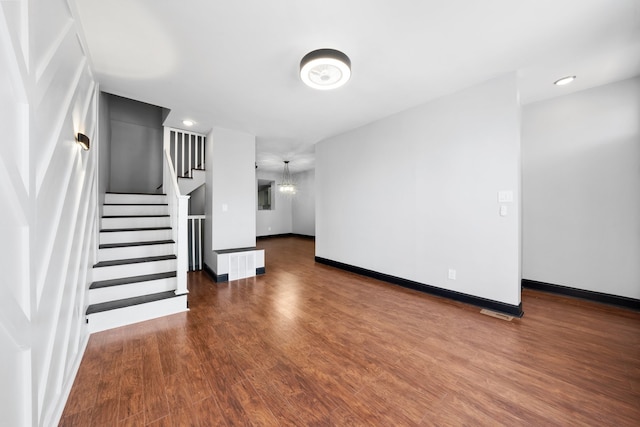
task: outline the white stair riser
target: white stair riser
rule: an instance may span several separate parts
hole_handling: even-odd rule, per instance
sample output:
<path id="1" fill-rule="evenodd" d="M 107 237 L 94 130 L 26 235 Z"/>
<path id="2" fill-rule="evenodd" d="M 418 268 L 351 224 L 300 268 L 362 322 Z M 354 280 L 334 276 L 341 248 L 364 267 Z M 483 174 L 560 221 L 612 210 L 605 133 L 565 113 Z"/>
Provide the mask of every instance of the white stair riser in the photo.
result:
<path id="1" fill-rule="evenodd" d="M 171 225 L 170 221 L 170 217 L 129 217 L 107 218 L 101 218 L 101 229 L 107 229 L 132 228 L 161 227 L 167 227 Z"/>
<path id="2" fill-rule="evenodd" d="M 100 244 L 121 243 L 141 242 L 161 240 L 168 240 L 172 239 L 172 229 L 165 229 L 161 230 L 148 230 L 130 231 L 108 232 L 100 232 Z"/>
<path id="3" fill-rule="evenodd" d="M 176 262 L 175 258 L 170 260 L 167 260 L 130 264 L 102 267 L 95 267 L 92 269 L 93 275 L 93 281 L 98 281 L 150 274 L 162 273 L 176 270 Z"/>
<path id="4" fill-rule="evenodd" d="M 167 243 L 165 244 L 144 245 L 116 248 L 107 248 L 99 249 L 98 254 L 98 261 L 106 261 L 124 259 L 147 257 L 154 256 L 169 255 L 174 254 L 175 247 L 175 243 Z"/>
<path id="5" fill-rule="evenodd" d="M 115 216 L 138 215 L 168 215 L 168 205 L 103 205 L 103 216 Z"/>
<path id="6" fill-rule="evenodd" d="M 89 290 L 89 304 L 94 304 L 134 297 L 174 290 L 177 288 L 177 282 L 175 277 L 149 281 L 139 282 L 121 285 L 94 289 Z"/>
<path id="7" fill-rule="evenodd" d="M 143 204 L 166 203 L 166 195 L 159 194 L 155 195 L 141 194 L 120 194 L 106 193 L 105 196 L 105 204 Z"/>
<path id="8" fill-rule="evenodd" d="M 187 304 L 187 295 L 182 295 L 177 297 L 113 310 L 87 315 L 89 331 L 92 333 L 127 325 L 164 316 L 181 312 L 188 311 Z"/>

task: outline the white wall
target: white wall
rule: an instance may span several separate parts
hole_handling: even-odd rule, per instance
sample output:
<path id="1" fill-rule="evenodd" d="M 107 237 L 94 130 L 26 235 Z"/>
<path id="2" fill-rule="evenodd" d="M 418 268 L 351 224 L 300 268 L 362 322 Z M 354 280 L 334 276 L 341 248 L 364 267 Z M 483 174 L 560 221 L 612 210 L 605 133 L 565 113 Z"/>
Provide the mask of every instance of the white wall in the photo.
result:
<path id="1" fill-rule="evenodd" d="M 515 75 L 507 75 L 321 142 L 316 145 L 316 256 L 446 289 L 513 305 L 520 304 L 520 211 L 520 127 Z M 514 202 L 508 204 L 508 216 L 500 217 L 496 194 L 501 190 L 513 190 Z M 457 280 L 448 280 L 449 268 L 457 270 Z"/>
<path id="2" fill-rule="evenodd" d="M 276 208 L 271 210 L 257 210 L 256 225 L 256 230 L 257 236 L 264 236 L 282 234 L 287 234 L 292 232 L 292 197 L 296 196 L 286 195 L 280 192 L 277 185 L 282 182 L 282 173 L 261 171 L 258 169 L 256 174 L 257 176 L 255 188 L 256 198 L 257 200 L 257 179 L 261 179 L 275 181 L 276 185 L 272 195 L 273 198 L 272 205 Z"/>
<path id="3" fill-rule="evenodd" d="M 529 105 L 523 109 L 523 278 L 548 283 L 633 298 L 640 299 L 640 76 L 632 79 Z"/>
<path id="4" fill-rule="evenodd" d="M 294 174 L 293 179 L 296 184 L 297 191 L 295 196 L 292 200 L 292 232 L 296 234 L 311 236 L 315 236 L 315 199 L 316 195 L 315 188 L 315 169 Z"/>
<path id="5" fill-rule="evenodd" d="M 205 148 L 206 167 L 205 244 L 204 261 L 209 266 L 214 268 L 215 262 L 211 251 L 256 246 L 256 196 L 255 163 L 255 137 L 245 133 L 215 127 L 207 136 Z"/>
<path id="6" fill-rule="evenodd" d="M 155 193 L 158 186 L 162 184 L 162 149 L 163 145 L 162 108 L 144 103 L 116 96 L 110 95 L 111 153 L 110 168 L 110 192 Z"/>
<path id="7" fill-rule="evenodd" d="M 0 7 L 0 127 L 4 136 L 0 148 L 0 235 L 3 243 L 0 247 L 1 294 L 0 309 L 0 424 L 10 426 L 44 426 L 57 425 L 89 335 L 84 322 L 85 294 L 96 242 L 97 190 L 96 166 L 98 153 L 96 127 L 98 92 L 77 36 L 77 26 L 65 0 L 33 0 L 21 2 L 1 2 Z M 75 141 L 77 131 L 87 134 L 95 145 L 89 152 L 82 151 Z"/>

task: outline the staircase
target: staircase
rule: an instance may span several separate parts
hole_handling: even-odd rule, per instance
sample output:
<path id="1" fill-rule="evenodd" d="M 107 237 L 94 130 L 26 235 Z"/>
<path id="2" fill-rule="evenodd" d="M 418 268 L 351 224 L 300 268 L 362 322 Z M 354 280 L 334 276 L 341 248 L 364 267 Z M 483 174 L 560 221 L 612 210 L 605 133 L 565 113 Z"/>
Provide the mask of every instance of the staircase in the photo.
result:
<path id="1" fill-rule="evenodd" d="M 173 238 L 167 196 L 158 194 L 128 194 L 106 193 L 99 238 L 98 263 L 93 266 L 93 281 L 89 289 L 89 306 L 85 312 L 90 332 L 96 332 L 180 312 L 187 310 L 187 293 L 177 294 L 177 269 L 176 244 Z"/>
<path id="2" fill-rule="evenodd" d="M 205 184 L 205 170 L 201 169 L 193 168 L 187 173 L 183 176 L 178 176 L 178 183 L 180 190 L 180 194 L 189 194 L 201 186 Z"/>

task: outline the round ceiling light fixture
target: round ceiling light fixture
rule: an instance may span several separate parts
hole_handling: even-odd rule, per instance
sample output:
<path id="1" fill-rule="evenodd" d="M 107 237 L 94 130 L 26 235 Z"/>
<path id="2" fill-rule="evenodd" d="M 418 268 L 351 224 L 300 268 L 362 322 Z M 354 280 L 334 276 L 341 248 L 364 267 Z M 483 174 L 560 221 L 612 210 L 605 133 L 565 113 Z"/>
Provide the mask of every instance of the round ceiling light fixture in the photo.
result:
<path id="1" fill-rule="evenodd" d="M 335 89 L 344 85 L 351 78 L 351 62 L 347 55 L 339 51 L 332 49 L 318 49 L 307 54 L 303 57 L 300 63 L 300 77 L 305 84 L 312 88 L 320 90 L 328 90 Z"/>
<path id="2" fill-rule="evenodd" d="M 561 78 L 554 82 L 555 85 L 561 86 L 569 84 L 575 80 L 576 78 L 576 76 L 574 75 L 572 76 L 566 76 L 562 78 Z"/>
<path id="3" fill-rule="evenodd" d="M 183 125 L 190 127 L 194 125 L 195 123 L 194 121 L 189 119 L 186 119 L 182 121 Z"/>

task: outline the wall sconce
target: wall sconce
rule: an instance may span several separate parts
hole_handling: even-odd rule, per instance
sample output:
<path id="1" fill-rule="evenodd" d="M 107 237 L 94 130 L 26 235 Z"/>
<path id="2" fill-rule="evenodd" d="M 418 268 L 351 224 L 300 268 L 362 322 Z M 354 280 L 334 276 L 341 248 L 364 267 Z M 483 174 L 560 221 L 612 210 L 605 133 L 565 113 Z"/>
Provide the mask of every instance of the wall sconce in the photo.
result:
<path id="1" fill-rule="evenodd" d="M 89 137 L 81 133 L 78 133 L 77 136 L 76 141 L 85 151 L 89 150 L 90 146 L 90 142 Z"/>

